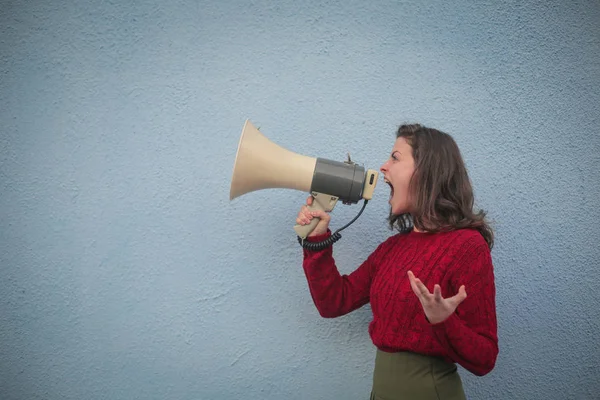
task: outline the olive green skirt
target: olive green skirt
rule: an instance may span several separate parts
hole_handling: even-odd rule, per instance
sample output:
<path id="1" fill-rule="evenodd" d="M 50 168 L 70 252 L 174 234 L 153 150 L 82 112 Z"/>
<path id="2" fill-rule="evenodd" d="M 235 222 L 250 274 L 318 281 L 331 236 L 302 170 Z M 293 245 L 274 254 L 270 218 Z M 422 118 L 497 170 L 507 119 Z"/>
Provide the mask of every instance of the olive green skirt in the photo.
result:
<path id="1" fill-rule="evenodd" d="M 461 380 L 457 370 L 456 364 L 446 362 L 440 358 L 426 356 L 409 352 L 389 353 L 378 350 L 376 355 L 373 379 L 373 385 L 370 400 L 466 400 Z"/>

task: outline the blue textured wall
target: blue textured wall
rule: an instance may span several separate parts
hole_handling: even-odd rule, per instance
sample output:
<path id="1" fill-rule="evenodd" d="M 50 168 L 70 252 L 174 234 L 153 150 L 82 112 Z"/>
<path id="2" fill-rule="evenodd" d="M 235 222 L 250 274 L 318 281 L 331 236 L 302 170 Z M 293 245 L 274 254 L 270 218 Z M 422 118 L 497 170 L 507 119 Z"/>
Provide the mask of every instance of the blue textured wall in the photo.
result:
<path id="1" fill-rule="evenodd" d="M 421 122 L 453 133 L 465 155 L 480 205 L 489 211 L 497 229 L 496 266 L 500 353 L 495 371 L 480 379 L 461 369 L 470 399 L 594 399 L 600 392 L 599 226 L 600 116 L 600 3 L 596 1 L 421 2 L 417 1 L 234 1 L 20 2 L 0 1 L 0 399 L 367 399 L 375 351 L 368 336 L 369 306 L 336 320 L 321 320 L 313 306 L 301 268 L 301 253 L 292 230 L 295 214 L 307 195 L 293 190 L 265 190 L 228 202 L 229 186 L 235 153 L 244 119 L 250 118 L 271 140 L 300 154 L 343 160 L 350 151 L 355 161 L 377 169 L 388 155 L 398 123 Z M 346 233 L 335 249 L 341 272 L 351 272 L 390 232 L 385 225 L 388 191 L 382 184 L 362 216 Z M 360 207 L 339 205 L 334 211 L 334 229 L 352 218 Z"/>

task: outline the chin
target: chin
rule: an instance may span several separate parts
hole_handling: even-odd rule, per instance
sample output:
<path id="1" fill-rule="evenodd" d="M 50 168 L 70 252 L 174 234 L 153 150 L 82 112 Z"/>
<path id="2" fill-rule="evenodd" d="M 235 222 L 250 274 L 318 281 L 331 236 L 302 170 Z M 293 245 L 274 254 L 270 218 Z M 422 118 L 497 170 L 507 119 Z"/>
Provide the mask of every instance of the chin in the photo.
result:
<path id="1" fill-rule="evenodd" d="M 412 208 L 405 199 L 400 200 L 395 202 L 391 200 L 389 204 L 390 206 L 391 213 L 395 215 L 399 215 L 411 213 L 411 208 Z"/>
<path id="2" fill-rule="evenodd" d="M 400 208 L 395 208 L 390 206 L 390 213 L 393 215 L 397 216 L 406 213 Z"/>
<path id="3" fill-rule="evenodd" d="M 395 215 L 400 215 L 410 213 L 410 211 L 405 207 L 400 207 L 396 206 L 396 207 L 391 206 L 390 209 L 392 214 Z"/>
<path id="4" fill-rule="evenodd" d="M 395 215 L 398 215 L 403 214 L 407 211 L 403 211 L 405 207 L 401 207 L 396 204 L 397 205 L 395 205 L 390 202 L 390 212 Z"/>

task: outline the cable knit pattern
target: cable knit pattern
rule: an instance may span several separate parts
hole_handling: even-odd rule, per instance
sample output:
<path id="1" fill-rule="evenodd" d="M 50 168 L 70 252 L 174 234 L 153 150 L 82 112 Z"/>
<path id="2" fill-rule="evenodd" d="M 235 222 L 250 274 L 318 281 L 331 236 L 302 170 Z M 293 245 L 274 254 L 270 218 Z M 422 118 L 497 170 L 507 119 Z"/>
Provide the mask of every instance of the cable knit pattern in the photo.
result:
<path id="1" fill-rule="evenodd" d="M 369 328 L 369 333 L 375 346 L 386 352 L 409 351 L 443 358 L 447 361 L 457 363 L 479 377 L 493 370 L 498 353 L 494 274 L 490 251 L 484 239 L 476 230 L 462 229 L 450 232 L 432 234 L 413 232 L 391 236 L 376 249 L 355 271 L 348 275 L 340 275 L 334 260 L 332 247 L 319 251 L 304 250 L 303 266 L 313 301 L 321 316 L 331 318 L 344 315 L 370 302 L 373 315 Z M 412 290 L 407 273 L 410 269 L 427 287 L 432 294 L 435 283 L 441 286 L 443 297 L 454 296 L 461 285 L 465 285 L 467 297 L 458 307 L 455 313 L 441 323 L 431 325 L 426 318 L 420 302 Z M 313 241 L 319 241 L 329 237 L 329 233 L 306 239 Z"/>

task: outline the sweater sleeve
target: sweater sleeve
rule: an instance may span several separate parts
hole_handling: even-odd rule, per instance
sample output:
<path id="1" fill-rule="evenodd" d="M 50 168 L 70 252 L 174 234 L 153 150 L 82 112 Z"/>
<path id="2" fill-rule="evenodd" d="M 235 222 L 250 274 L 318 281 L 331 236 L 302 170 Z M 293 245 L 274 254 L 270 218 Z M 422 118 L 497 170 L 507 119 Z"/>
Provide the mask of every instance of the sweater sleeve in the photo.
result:
<path id="1" fill-rule="evenodd" d="M 334 260 L 332 245 L 321 251 L 314 251 L 303 249 L 303 266 L 312 299 L 320 315 L 325 318 L 334 318 L 344 315 L 361 307 L 369 302 L 371 284 L 376 268 L 376 260 L 382 248 L 382 244 L 353 272 L 348 275 L 340 275 Z M 324 235 L 306 238 L 311 241 L 322 241 L 331 235 L 330 230 Z"/>
<path id="2" fill-rule="evenodd" d="M 461 266 L 450 278 L 452 290 L 457 293 L 461 285 L 465 285 L 467 297 L 457 308 L 454 314 L 441 323 L 431 325 L 434 336 L 445 349 L 453 360 L 477 376 L 484 376 L 494 368 L 498 353 L 497 323 L 495 297 L 495 287 L 493 267 L 489 249 L 484 245 L 476 248 L 461 260 Z"/>

